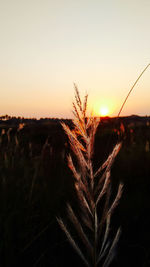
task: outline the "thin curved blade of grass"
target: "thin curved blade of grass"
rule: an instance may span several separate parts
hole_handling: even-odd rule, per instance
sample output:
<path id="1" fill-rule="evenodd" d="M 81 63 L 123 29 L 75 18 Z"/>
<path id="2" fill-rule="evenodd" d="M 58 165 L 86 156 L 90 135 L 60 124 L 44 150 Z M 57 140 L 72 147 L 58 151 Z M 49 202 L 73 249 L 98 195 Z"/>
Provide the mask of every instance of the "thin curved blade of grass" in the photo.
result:
<path id="1" fill-rule="evenodd" d="M 123 189 L 123 184 L 121 183 L 120 182 L 117 194 L 115 199 L 110 208 L 108 212 L 108 214 L 112 214 L 114 210 L 118 204 L 120 199 L 122 195 Z"/>
<path id="2" fill-rule="evenodd" d="M 106 169 L 101 178 L 100 178 L 98 183 L 95 189 L 95 194 L 99 191 L 101 184 L 104 180 L 106 176 L 106 173 L 109 172 L 116 157 L 120 150 L 122 143 L 117 143 L 119 144 L 116 144 L 112 152 L 108 157 L 108 161 L 107 164 Z M 100 169 L 99 167 L 99 170 L 95 173 L 99 174 L 98 173 Z"/>
<path id="3" fill-rule="evenodd" d="M 79 198 L 80 204 L 83 210 L 84 208 L 87 213 L 87 209 L 92 216 L 93 216 L 92 209 L 93 206 L 92 199 L 89 199 L 88 202 L 83 193 L 83 192 L 79 186 L 80 185 L 76 183 L 75 186 L 78 198 Z"/>
<path id="4" fill-rule="evenodd" d="M 104 227 L 104 225 L 107 220 L 109 205 L 110 198 L 111 194 L 111 184 L 109 184 L 106 194 L 106 197 L 103 210 L 101 218 L 99 225 L 99 237 L 102 233 L 102 231 Z"/>
<path id="5" fill-rule="evenodd" d="M 119 152 L 121 148 L 122 144 L 123 143 L 117 143 L 113 149 L 113 150 L 106 160 L 95 173 L 94 176 L 95 178 L 104 168 L 105 170 L 106 166 L 108 171 L 111 167 L 115 158 Z"/>
<path id="6" fill-rule="evenodd" d="M 91 207 L 93 207 L 93 203 L 92 205 L 93 200 L 89 191 L 89 187 L 88 189 L 87 184 L 85 185 L 82 181 L 82 179 L 80 179 L 80 180 L 76 182 L 76 188 L 77 186 L 76 190 L 80 191 L 78 192 L 84 195 L 87 200 L 90 204 Z"/>
<path id="7" fill-rule="evenodd" d="M 102 267 L 108 267 L 112 261 L 114 257 L 115 253 L 114 252 L 117 244 L 120 237 L 121 231 L 121 229 L 119 228 L 113 241 L 112 246 L 111 246 L 108 254 Z"/>
<path id="8" fill-rule="evenodd" d="M 103 187 L 100 192 L 98 196 L 96 202 L 96 206 L 106 192 L 109 184 L 110 182 L 110 171 L 108 171 L 107 173 L 106 171 L 106 176 Z"/>
<path id="9" fill-rule="evenodd" d="M 87 228 L 88 227 L 93 233 L 93 228 L 92 223 L 88 215 L 89 214 L 83 213 L 85 214 L 81 214 L 81 219 Z"/>
<path id="10" fill-rule="evenodd" d="M 90 267 L 89 263 L 88 262 L 85 258 L 82 252 L 74 240 L 70 233 L 67 229 L 65 225 L 62 220 L 63 219 L 57 218 L 57 220 L 60 226 L 65 233 L 70 243 L 81 258 L 85 264 L 86 266 Z"/>
<path id="11" fill-rule="evenodd" d="M 97 265 L 98 265 L 98 264 L 106 254 L 109 249 L 110 245 L 110 241 L 107 241 L 107 242 L 104 248 L 102 253 L 98 256 L 97 263 L 96 261 Z"/>
<path id="12" fill-rule="evenodd" d="M 123 109 L 123 107 L 124 107 L 126 102 L 134 88 L 137 83 L 144 73 L 148 68 L 150 65 L 150 64 L 148 64 L 141 73 L 138 77 L 135 82 L 131 88 L 124 101 L 120 109 L 117 117 L 119 117 Z"/>
<path id="13" fill-rule="evenodd" d="M 69 204 L 67 205 L 68 213 L 69 217 L 72 222 L 74 225 L 77 231 L 83 242 L 87 248 L 90 254 L 92 255 L 92 251 L 93 251 L 91 244 L 86 235 L 84 232 L 84 231 L 81 224 L 75 214 L 71 206 Z"/>
<path id="14" fill-rule="evenodd" d="M 72 172 L 74 176 L 74 178 L 78 181 L 80 181 L 80 177 L 81 178 L 79 173 L 77 171 L 73 163 L 73 161 L 71 156 L 70 153 L 67 159 L 68 159 L 68 166 Z"/>
<path id="15" fill-rule="evenodd" d="M 103 256 L 106 251 L 106 248 L 108 248 L 106 243 L 107 241 L 110 229 L 110 220 L 111 216 L 109 215 L 108 214 L 106 221 L 106 227 L 104 236 L 103 241 L 100 252 L 99 254 L 97 264 Z"/>

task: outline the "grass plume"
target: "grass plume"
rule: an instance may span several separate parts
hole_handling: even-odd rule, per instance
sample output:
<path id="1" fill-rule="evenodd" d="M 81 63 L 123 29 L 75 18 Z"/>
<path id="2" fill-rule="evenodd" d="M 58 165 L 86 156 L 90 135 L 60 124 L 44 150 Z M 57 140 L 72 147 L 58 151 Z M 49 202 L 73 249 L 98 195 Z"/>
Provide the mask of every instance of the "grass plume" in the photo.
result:
<path id="1" fill-rule="evenodd" d="M 68 217 L 74 228 L 77 234 L 77 238 L 74 238 L 69 228 L 61 218 L 56 219 L 67 236 L 71 244 L 82 259 L 86 266 L 96 267 L 100 264 L 104 267 L 108 267 L 114 255 L 114 250 L 119 238 L 120 232 L 119 228 L 114 236 L 114 239 L 110 242 L 109 238 L 111 217 L 113 212 L 121 198 L 123 185 L 121 183 L 118 187 L 118 190 L 114 199 L 110 202 L 111 190 L 111 167 L 121 147 L 121 143 L 117 143 L 111 153 L 103 164 L 96 170 L 93 169 L 93 160 L 94 144 L 96 131 L 101 119 L 90 116 L 88 118 L 86 114 L 87 110 L 87 105 L 88 95 L 86 95 L 83 102 L 82 101 L 77 87 L 75 84 L 75 102 L 73 102 L 73 112 L 75 119 L 73 120 L 74 128 L 70 129 L 66 124 L 62 123 L 62 126 L 68 137 L 72 151 L 75 157 L 74 159 L 70 154 L 68 157 L 68 165 L 72 172 L 75 182 L 75 187 L 79 205 L 79 212 L 77 215 L 69 203 L 67 206 Z"/>

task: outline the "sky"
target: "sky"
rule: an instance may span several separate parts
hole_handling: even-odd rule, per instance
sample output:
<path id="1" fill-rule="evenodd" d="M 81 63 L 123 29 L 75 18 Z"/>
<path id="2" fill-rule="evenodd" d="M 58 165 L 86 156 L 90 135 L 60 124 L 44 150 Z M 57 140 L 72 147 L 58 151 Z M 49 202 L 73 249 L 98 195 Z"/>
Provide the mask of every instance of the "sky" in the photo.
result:
<path id="1" fill-rule="evenodd" d="M 82 97 L 88 92 L 89 97 L 89 110 L 93 110 L 97 114 L 102 105 L 108 107 L 110 116 L 116 116 L 128 92 L 140 73 L 150 61 L 150 0 L 144 0 L 46 0 L 0 0 L 0 115 L 5 115 L 31 117 L 49 117 L 68 118 L 72 117 L 72 102 L 74 99 L 74 83 L 76 83 Z M 150 67 L 140 79 L 129 98 L 123 110 L 121 116 L 134 114 L 141 115 L 150 115 Z"/>

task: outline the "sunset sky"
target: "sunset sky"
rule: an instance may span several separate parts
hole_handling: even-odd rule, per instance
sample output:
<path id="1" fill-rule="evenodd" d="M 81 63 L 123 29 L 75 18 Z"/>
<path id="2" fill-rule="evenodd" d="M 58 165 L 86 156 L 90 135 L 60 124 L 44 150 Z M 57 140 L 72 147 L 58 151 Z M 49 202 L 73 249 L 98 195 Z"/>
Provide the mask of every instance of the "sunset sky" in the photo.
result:
<path id="1" fill-rule="evenodd" d="M 150 61 L 150 0 L 54 0 L 0 0 L 0 115 L 11 115 L 29 117 L 67 117 L 71 117 L 72 101 L 74 97 L 74 93 L 73 82 L 77 84 L 82 96 L 89 93 L 89 108 L 94 110 L 97 114 L 102 106 L 106 106 L 109 110 L 109 115 L 113 116 L 117 115 L 123 101 L 131 87 L 140 73 Z M 133 91 L 121 115 L 129 115 L 133 114 L 142 115 L 150 115 L 150 67 L 144 74 Z"/>

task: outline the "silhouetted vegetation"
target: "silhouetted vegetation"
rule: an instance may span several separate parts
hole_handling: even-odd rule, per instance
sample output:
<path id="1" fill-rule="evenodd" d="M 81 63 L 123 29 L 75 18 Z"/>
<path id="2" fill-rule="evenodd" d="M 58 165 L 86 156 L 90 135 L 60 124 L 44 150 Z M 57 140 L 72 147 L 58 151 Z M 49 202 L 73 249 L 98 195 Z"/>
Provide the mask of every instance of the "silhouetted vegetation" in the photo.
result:
<path id="1" fill-rule="evenodd" d="M 75 197 L 74 186 L 71 172 L 67 166 L 67 156 L 70 151 L 70 145 L 60 123 L 64 122 L 72 128 L 71 120 L 48 119 L 48 118 L 39 120 L 1 116 L 0 121 L 0 264 L 2 267 L 19 266 L 53 266 L 57 267 L 68 266 L 82 266 L 82 263 L 76 254 L 70 246 L 64 234 L 56 221 L 56 216 L 60 216 L 65 213 L 66 207 L 66 202 L 75 203 Z M 111 266 L 120 267 L 132 266 L 146 267 L 150 266 L 150 248 L 149 244 L 150 238 L 149 226 L 150 198 L 150 117 L 129 116 L 131 117 L 109 118 L 103 118 L 97 129 L 93 159 L 95 169 L 105 160 L 118 140 L 123 140 L 123 145 L 114 163 L 112 170 L 113 195 L 115 195 L 118 183 L 122 181 L 124 185 L 124 191 L 119 205 L 115 211 L 112 226 L 116 230 L 120 224 L 122 228 L 122 232 L 117 251 L 116 256 Z"/>

